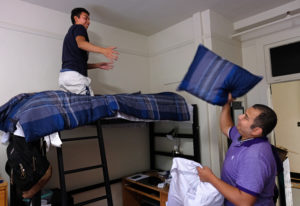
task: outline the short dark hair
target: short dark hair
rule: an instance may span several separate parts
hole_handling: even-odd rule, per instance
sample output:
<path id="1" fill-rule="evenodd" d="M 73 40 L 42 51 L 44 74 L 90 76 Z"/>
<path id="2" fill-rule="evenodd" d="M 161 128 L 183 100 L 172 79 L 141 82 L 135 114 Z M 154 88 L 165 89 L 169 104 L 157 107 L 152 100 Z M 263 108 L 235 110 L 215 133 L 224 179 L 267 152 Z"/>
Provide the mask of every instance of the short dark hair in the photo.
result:
<path id="1" fill-rule="evenodd" d="M 72 24 L 75 24 L 75 20 L 74 18 L 76 15 L 79 19 L 81 13 L 84 12 L 88 14 L 89 16 L 89 12 L 84 8 L 74 8 L 71 12 L 71 18 Z"/>
<path id="2" fill-rule="evenodd" d="M 262 135 L 265 136 L 271 132 L 275 127 L 277 123 L 277 116 L 275 112 L 272 109 L 265 105 L 260 104 L 256 104 L 252 106 L 255 109 L 259 110 L 261 112 L 254 120 L 254 122 L 251 126 L 252 129 L 256 127 L 258 127 L 262 129 L 263 130 Z"/>

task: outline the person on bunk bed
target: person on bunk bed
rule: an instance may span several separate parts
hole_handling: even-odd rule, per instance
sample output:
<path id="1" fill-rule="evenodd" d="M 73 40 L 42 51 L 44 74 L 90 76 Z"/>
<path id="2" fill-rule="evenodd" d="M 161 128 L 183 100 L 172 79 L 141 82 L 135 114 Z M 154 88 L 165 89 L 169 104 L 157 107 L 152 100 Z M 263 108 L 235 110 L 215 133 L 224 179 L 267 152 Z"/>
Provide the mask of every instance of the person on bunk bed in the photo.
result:
<path id="1" fill-rule="evenodd" d="M 115 49 L 117 47 L 110 47 L 104 48 L 91 44 L 88 37 L 87 30 L 89 26 L 90 22 L 89 12 L 83 8 L 74 8 L 71 13 L 71 20 L 73 25 L 70 27 L 64 39 L 63 45 L 62 58 L 62 68 L 59 75 L 59 87 L 64 91 L 80 94 L 89 95 L 93 96 L 93 92 L 90 86 L 91 80 L 87 75 L 87 70 L 97 68 L 108 70 L 113 68 L 113 62 L 118 59 L 118 53 Z M 103 54 L 106 58 L 110 60 L 109 62 L 103 62 L 92 64 L 87 64 L 88 58 L 88 52 L 93 52 Z"/>
<path id="2" fill-rule="evenodd" d="M 221 179 L 215 176 L 208 167 L 197 168 L 200 180 L 211 183 L 225 198 L 225 206 L 238 205 L 242 205 L 271 206 L 275 205 L 273 197 L 276 190 L 275 179 L 277 172 L 279 163 L 275 153 L 273 153 L 271 145 L 266 136 L 273 130 L 277 123 L 277 117 L 274 111 L 268 107 L 264 105 L 257 104 L 247 109 L 245 113 L 239 116 L 237 126 L 234 127 L 230 111 L 230 105 L 232 101 L 231 93 L 229 95 L 228 102 L 223 106 L 220 118 L 220 126 L 223 133 L 232 140 L 232 142 L 226 154 L 222 170 Z"/>

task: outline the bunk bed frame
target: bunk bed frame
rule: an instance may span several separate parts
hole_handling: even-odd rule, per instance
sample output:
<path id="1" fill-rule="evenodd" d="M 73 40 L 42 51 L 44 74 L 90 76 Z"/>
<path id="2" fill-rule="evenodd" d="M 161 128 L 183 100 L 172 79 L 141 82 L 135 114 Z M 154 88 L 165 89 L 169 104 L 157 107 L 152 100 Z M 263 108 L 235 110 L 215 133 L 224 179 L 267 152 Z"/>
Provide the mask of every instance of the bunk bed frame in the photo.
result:
<path id="1" fill-rule="evenodd" d="M 57 154 L 59 171 L 61 195 L 62 195 L 62 206 L 67 206 L 68 194 L 72 195 L 92 190 L 101 187 L 105 186 L 106 195 L 97 197 L 86 201 L 75 204 L 76 206 L 83 205 L 102 200 L 107 199 L 107 206 L 113 206 L 111 191 L 110 185 L 116 183 L 121 182 L 121 177 L 117 179 L 110 180 L 108 171 L 104 145 L 102 129 L 102 125 L 107 124 L 113 124 L 132 123 L 132 121 L 121 119 L 113 119 L 111 120 L 99 120 L 96 122 L 97 132 L 97 136 L 81 137 L 74 138 L 62 139 L 63 142 L 80 141 L 91 139 L 98 139 L 100 153 L 102 164 L 88 167 L 75 169 L 66 171 L 64 169 L 62 148 L 57 148 Z M 66 188 L 65 179 L 65 175 L 80 172 L 99 168 L 103 169 L 104 182 L 88 186 L 83 187 L 73 190 L 67 192 Z M 193 140 L 193 150 L 194 155 L 182 155 L 184 154 L 174 155 L 177 157 L 181 157 L 189 159 L 200 162 L 200 145 L 199 130 L 198 109 L 197 105 L 193 105 L 193 111 L 192 134 L 177 134 L 175 138 L 189 138 Z M 154 128 L 155 122 L 149 122 L 149 128 L 150 150 L 150 169 L 153 170 L 157 169 L 155 166 L 155 155 L 161 155 L 173 157 L 175 156 L 170 152 L 163 152 L 155 150 L 155 136 L 165 136 L 165 133 L 155 133 Z"/>
<path id="2" fill-rule="evenodd" d="M 172 153 L 174 152 L 157 151 L 155 147 L 155 143 L 156 137 L 164 137 L 168 134 L 166 133 L 156 132 L 155 129 L 155 122 L 150 122 L 149 128 L 150 146 L 150 166 L 151 170 L 160 169 L 156 167 L 156 157 L 157 155 L 170 157 L 180 157 L 196 161 L 196 162 L 200 162 L 201 159 L 200 154 L 200 146 L 199 125 L 198 110 L 198 106 L 195 104 L 193 104 L 192 119 L 192 132 L 191 134 L 179 133 L 174 136 L 174 138 L 185 139 L 192 139 L 193 143 L 193 155 L 177 154 Z"/>
<path id="3" fill-rule="evenodd" d="M 82 202 L 75 205 L 85 205 L 100 200 L 107 199 L 108 206 L 113 206 L 110 184 L 115 182 L 119 182 L 120 179 L 110 181 L 108 171 L 104 147 L 102 128 L 102 124 L 114 123 L 133 122 L 137 123 L 136 120 L 131 121 L 127 120 L 113 119 L 108 120 L 104 118 L 107 117 L 119 118 L 113 115 L 117 111 L 133 117 L 137 116 L 141 122 L 166 120 L 171 121 L 187 121 L 190 115 L 185 100 L 179 95 L 170 92 L 146 95 L 142 94 L 126 94 L 101 96 L 92 97 L 72 94 L 59 91 L 45 91 L 45 92 L 21 94 L 14 97 L 0 108 L 0 130 L 10 133 L 15 133 L 18 127 L 19 122 L 26 141 L 34 141 L 45 135 L 51 134 L 56 131 L 61 131 L 65 129 L 71 129 L 83 125 L 96 124 L 97 136 L 61 139 L 65 142 L 76 141 L 83 141 L 89 139 L 98 139 L 101 158 L 101 164 L 88 167 L 64 171 L 62 152 L 62 148 L 57 148 L 60 188 L 61 186 L 62 206 L 68 205 L 67 200 L 67 194 L 65 180 L 65 175 L 93 169 L 103 168 L 104 182 L 71 191 L 72 194 L 93 189 L 105 185 L 106 195 Z M 193 135 L 187 138 L 193 138 L 194 144 L 194 157 L 190 157 L 198 161 L 200 160 L 199 143 L 198 112 L 194 104 L 193 115 L 194 122 L 193 127 Z M 155 165 L 154 153 L 154 140 L 153 135 L 156 135 L 150 122 L 150 132 L 151 168 Z M 33 206 L 40 206 L 40 191 L 32 200 Z M 14 197 L 14 191 L 12 190 L 12 197 Z M 135 108 L 131 107 L 136 104 Z"/>

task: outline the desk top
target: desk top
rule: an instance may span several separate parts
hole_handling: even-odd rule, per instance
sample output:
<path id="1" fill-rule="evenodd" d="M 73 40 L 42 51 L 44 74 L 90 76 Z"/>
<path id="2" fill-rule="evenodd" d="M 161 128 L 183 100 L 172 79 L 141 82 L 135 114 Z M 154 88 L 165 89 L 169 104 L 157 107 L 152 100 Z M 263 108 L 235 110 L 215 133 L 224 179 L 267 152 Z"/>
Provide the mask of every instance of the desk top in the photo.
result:
<path id="1" fill-rule="evenodd" d="M 0 183 L 0 187 L 5 187 L 9 184 L 7 182 L 3 181 L 4 182 Z"/>
<path id="2" fill-rule="evenodd" d="M 123 178 L 123 182 L 124 184 L 129 183 L 135 184 L 144 187 L 154 190 L 158 192 L 166 193 L 167 194 L 169 189 L 169 185 L 166 184 L 163 188 L 158 188 L 157 186 L 145 183 L 148 181 L 142 181 L 145 180 L 148 178 L 155 177 L 154 181 L 155 183 L 156 179 L 160 179 L 162 183 L 166 179 L 162 177 L 155 171 L 150 171 L 148 172 L 136 174 L 128 177 Z M 135 180 L 131 178 L 135 176 L 143 176 L 142 179 L 139 179 Z M 150 181 L 151 183 L 151 180 Z"/>

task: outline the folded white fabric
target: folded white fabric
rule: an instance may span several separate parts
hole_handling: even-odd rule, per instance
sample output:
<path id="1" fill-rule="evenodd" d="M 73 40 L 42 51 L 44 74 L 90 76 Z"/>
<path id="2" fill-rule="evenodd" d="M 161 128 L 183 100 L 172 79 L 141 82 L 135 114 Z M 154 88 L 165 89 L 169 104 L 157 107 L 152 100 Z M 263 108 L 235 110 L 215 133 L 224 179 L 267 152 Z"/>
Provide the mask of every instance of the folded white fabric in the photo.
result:
<path id="1" fill-rule="evenodd" d="M 62 143 L 62 142 L 58 133 L 59 132 L 54 132 L 56 133 L 53 133 L 44 137 L 44 139 L 46 143 L 46 151 L 48 152 L 50 148 L 51 145 L 55 147 L 61 147 Z"/>
<path id="2" fill-rule="evenodd" d="M 7 133 L 0 130 L 0 135 L 1 141 L 4 145 L 5 144 L 9 142 L 9 135 L 8 131 Z"/>
<path id="3" fill-rule="evenodd" d="M 209 183 L 205 182 L 201 182 L 196 168 L 197 166 L 202 167 L 199 163 L 187 159 L 181 158 L 174 158 L 173 161 L 171 172 L 172 179 L 170 185 L 170 189 L 169 189 L 167 206 L 219 206 L 223 205 L 224 198 L 218 191 L 218 190 Z"/>
<path id="4" fill-rule="evenodd" d="M 62 142 L 58 133 L 59 132 L 54 132 L 56 133 L 53 133 L 44 137 L 44 139 L 46 142 L 46 148 L 47 152 L 48 152 L 51 145 L 55 147 L 61 147 L 62 143 Z M 1 142 L 4 144 L 8 143 L 9 141 L 10 134 L 7 131 L 7 133 L 0 130 L 0 134 Z M 14 131 L 14 135 L 18 136 L 23 137 L 25 136 L 23 130 L 21 126 L 18 121 L 18 123 L 16 125 L 16 130 Z"/>

